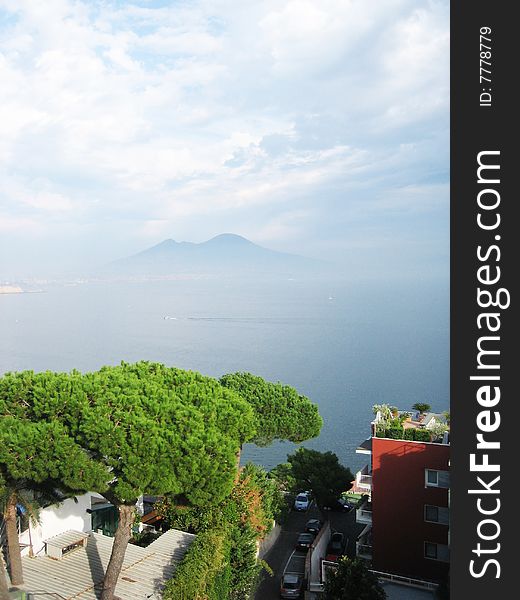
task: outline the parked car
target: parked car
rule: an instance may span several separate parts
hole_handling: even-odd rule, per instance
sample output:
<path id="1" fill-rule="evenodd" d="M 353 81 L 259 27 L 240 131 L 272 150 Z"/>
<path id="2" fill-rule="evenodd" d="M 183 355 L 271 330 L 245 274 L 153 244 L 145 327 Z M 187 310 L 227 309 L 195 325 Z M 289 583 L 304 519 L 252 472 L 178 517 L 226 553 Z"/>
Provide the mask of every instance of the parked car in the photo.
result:
<path id="1" fill-rule="evenodd" d="M 349 512 L 353 507 L 349 502 L 349 501 L 344 498 L 339 498 L 338 500 L 327 504 L 323 506 L 323 510 L 331 511 Z"/>
<path id="2" fill-rule="evenodd" d="M 310 503 L 310 498 L 307 492 L 300 492 L 296 497 L 294 503 L 294 509 L 300 511 L 307 511 L 309 507 Z"/>
<path id="3" fill-rule="evenodd" d="M 344 554 L 344 534 L 340 532 L 336 531 L 332 533 L 327 550 L 327 556 L 333 556 L 338 557 Z"/>
<path id="4" fill-rule="evenodd" d="M 305 531 L 317 535 L 321 528 L 322 528 L 323 524 L 320 520 L 316 519 L 309 519 L 306 524 Z"/>
<path id="5" fill-rule="evenodd" d="M 303 593 L 303 575 L 295 573 L 288 573 L 283 575 L 281 579 L 280 592 L 280 597 L 286 599 L 301 598 Z"/>
<path id="6" fill-rule="evenodd" d="M 316 536 L 312 533 L 304 532 L 299 534 L 296 544 L 296 549 L 301 550 L 308 550 L 312 544 Z"/>

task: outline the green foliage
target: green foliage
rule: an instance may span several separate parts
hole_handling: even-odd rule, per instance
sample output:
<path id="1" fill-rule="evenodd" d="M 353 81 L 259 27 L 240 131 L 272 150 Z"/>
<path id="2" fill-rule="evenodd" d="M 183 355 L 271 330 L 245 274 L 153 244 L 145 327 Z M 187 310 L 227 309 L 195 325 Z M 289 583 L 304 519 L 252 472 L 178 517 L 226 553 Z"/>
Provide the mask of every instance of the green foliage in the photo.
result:
<path id="1" fill-rule="evenodd" d="M 164 600 L 217 600 L 227 598 L 222 593 L 229 586 L 230 573 L 226 566 L 226 557 L 229 553 L 229 543 L 226 531 L 221 529 L 213 529 L 199 533 L 191 545 L 188 551 L 176 570 L 174 578 L 167 583 L 163 595 Z"/>
<path id="2" fill-rule="evenodd" d="M 404 431 L 403 427 L 390 426 L 385 429 L 385 433 L 384 437 L 391 439 L 403 439 Z"/>
<path id="3" fill-rule="evenodd" d="M 256 580 L 260 573 L 262 566 L 256 561 L 256 550 L 257 532 L 250 524 L 246 523 L 239 527 L 233 527 L 230 531 L 230 554 L 229 558 L 231 567 L 230 588 L 227 598 L 235 600 L 248 600 Z"/>
<path id="4" fill-rule="evenodd" d="M 418 431 L 414 428 L 408 428 L 404 430 L 404 432 L 403 439 L 411 441 L 413 441 L 416 439 L 415 434 L 416 431 Z"/>
<path id="5" fill-rule="evenodd" d="M 263 537 L 271 528 L 273 521 L 278 520 L 284 506 L 284 498 L 275 481 L 269 478 L 267 472 L 261 467 L 249 463 L 240 471 L 240 475 L 229 496 L 217 504 L 204 507 L 198 507 L 177 503 L 177 499 L 173 497 L 167 497 L 155 504 L 155 510 L 165 519 L 169 526 L 194 533 L 225 526 L 231 523 L 245 522 L 244 519 L 253 524 L 259 537 Z"/>
<path id="6" fill-rule="evenodd" d="M 256 465 L 248 464 L 241 470 L 240 475 L 230 495 L 218 505 L 202 509 L 178 505 L 167 499 L 156 505 L 159 514 L 163 515 L 171 527 L 181 528 L 186 527 L 189 531 L 197 533 L 197 537 L 173 579 L 168 585 L 166 599 L 199 598 L 206 600 L 247 600 L 263 565 L 256 558 L 256 542 L 268 532 L 279 506 L 283 501 L 275 482 L 269 478 L 264 470 Z M 218 542 L 219 556 L 218 564 L 213 560 L 211 544 L 207 545 L 206 540 L 215 533 L 219 534 Z M 201 577 L 201 582 L 195 586 L 193 580 Z"/>
<path id="7" fill-rule="evenodd" d="M 443 427 L 421 428 L 408 428 L 404 429 L 401 427 L 381 427 L 377 429 L 376 436 L 378 437 L 392 439 L 403 439 L 408 441 L 431 442 L 440 438 L 447 429 L 444 425 Z"/>
<path id="8" fill-rule="evenodd" d="M 353 475 L 349 469 L 340 464 L 337 455 L 331 452 L 321 452 L 305 448 L 299 448 L 296 452 L 288 456 L 288 461 L 292 468 L 292 474 L 300 490 L 305 489 L 312 490 L 318 506 L 324 506 L 338 499 L 342 493 L 349 490 L 352 486 Z"/>
<path id="9" fill-rule="evenodd" d="M 278 439 L 300 442 L 317 436 L 321 429 L 323 422 L 316 405 L 304 396 L 299 394 L 294 388 L 280 383 L 272 383 L 249 373 L 236 373 L 223 376 L 219 381 L 223 386 L 236 392 L 247 401 L 254 411 L 257 421 L 256 434 L 250 438 L 244 438 L 244 441 L 252 442 L 258 445 L 267 445 Z"/>
<path id="10" fill-rule="evenodd" d="M 245 373 L 224 376 L 220 381 L 196 373 L 168 367 L 158 363 L 140 362 L 104 367 L 95 373 L 35 373 L 31 371 L 8 373 L 0 378 L 0 414 L 7 420 L 2 431 L 13 433 L 19 444 L 1 457 L 16 478 L 25 477 L 26 464 L 30 464 L 34 479 L 56 478 L 65 480 L 66 485 L 79 487 L 89 476 L 95 484 L 89 488 L 109 495 L 112 501 L 131 504 L 142 492 L 154 494 L 184 494 L 191 505 L 216 504 L 228 495 L 231 489 L 236 469 L 236 454 L 242 442 L 268 443 L 275 439 L 303 440 L 318 434 L 322 423 L 317 407 L 291 387 L 267 382 L 261 378 Z M 39 460 L 32 455 L 35 447 L 38 456 L 47 457 L 51 447 L 57 460 Z"/>
<path id="11" fill-rule="evenodd" d="M 387 404 L 377 404 L 372 407 L 372 409 L 375 416 L 379 412 L 383 420 L 388 420 L 392 418 L 392 408 L 394 408 Z"/>
<path id="12" fill-rule="evenodd" d="M 278 438 L 299 442 L 319 434 L 322 423 L 317 407 L 291 387 L 267 382 L 246 372 L 223 376 L 222 381 L 152 362 L 122 363 L 118 366 L 106 366 L 93 373 L 35 373 L 31 371 L 4 374 L 0 381 L 0 482 L 27 480 L 39 482 L 56 482 L 58 488 L 98 491 L 116 506 L 132 506 L 142 493 L 181 498 L 189 508 L 170 520 L 184 520 L 185 526 L 206 534 L 217 531 L 221 523 L 234 524 L 226 530 L 220 547 L 216 541 L 206 569 L 217 598 L 225 598 L 220 592 L 227 586 L 237 586 L 236 598 L 245 597 L 246 583 L 259 566 L 249 559 L 255 554 L 253 541 L 266 534 L 279 507 L 279 489 L 274 481 L 253 467 L 246 467 L 234 488 L 239 448 L 247 441 L 265 445 Z M 202 588 L 187 587 L 184 598 L 206 597 L 205 580 L 198 571 Z M 240 579 L 238 571 L 249 574 Z M 218 517 L 215 507 L 223 509 Z"/>
<path id="13" fill-rule="evenodd" d="M 36 524 L 39 520 L 39 509 L 43 506 L 60 502 L 67 496 L 93 489 L 105 489 L 110 476 L 107 470 L 90 456 L 73 438 L 64 426 L 57 422 L 32 422 L 24 418 L 23 414 L 14 410 L 12 415 L 5 409 L 0 418 L 0 511 L 5 515 L 9 513 L 9 508 L 18 504 L 24 507 L 26 518 Z M 6 408 L 6 391 L 13 388 L 0 379 L 1 407 Z M 16 579 L 23 580 L 21 569 L 21 557 L 19 556 L 11 562 L 16 564 Z M 26 387 L 16 380 L 15 393 L 22 395 Z"/>
<path id="14" fill-rule="evenodd" d="M 325 591 L 324 596 L 325 600 L 385 600 L 387 596 L 376 576 L 370 572 L 365 562 L 360 558 L 352 559 L 345 557 L 339 560 L 337 569 L 329 574 L 325 583 Z"/>
<path id="15" fill-rule="evenodd" d="M 412 408 L 420 413 L 425 413 L 429 411 L 430 411 L 431 407 L 428 403 L 424 403 L 418 402 L 413 405 Z"/>
<path id="16" fill-rule="evenodd" d="M 145 530 L 141 532 L 134 532 L 129 542 L 137 546 L 146 547 L 155 540 L 162 534 L 156 533 L 149 530 Z"/>
<path id="17" fill-rule="evenodd" d="M 244 466 L 240 476 L 249 478 L 251 485 L 259 490 L 261 495 L 261 505 L 263 516 L 263 525 L 265 532 L 269 532 L 274 521 L 280 522 L 287 512 L 287 505 L 284 495 L 277 482 L 265 469 L 252 463 L 249 463 Z"/>
<path id="18" fill-rule="evenodd" d="M 179 529 L 193 533 L 197 533 L 215 528 L 225 527 L 232 523 L 240 523 L 245 519 L 254 526 L 258 537 L 263 537 L 271 528 L 273 521 L 278 521 L 285 508 L 284 498 L 276 483 L 262 467 L 249 463 L 241 470 L 240 475 L 230 495 L 217 504 L 199 507 L 179 503 L 175 497 L 167 497 L 154 505 L 158 514 L 164 518 L 170 527 Z"/>
<path id="19" fill-rule="evenodd" d="M 155 363 L 141 362 L 113 367 L 104 367 L 96 372 L 83 375 L 77 372 L 66 374 L 25 372 L 6 375 L 0 379 L 0 406 L 5 414 L 15 415 L 27 422 L 51 424 L 59 429 L 64 440 L 71 439 L 97 464 L 110 473 L 110 485 L 90 487 L 105 494 L 115 503 L 133 503 L 142 492 L 154 494 L 184 493 L 191 503 L 200 505 L 217 502 L 229 493 L 234 479 L 236 454 L 242 440 L 255 435 L 254 414 L 248 404 L 233 391 L 222 387 L 215 379 Z M 79 472 L 76 465 L 71 465 L 70 475 Z"/>
<path id="20" fill-rule="evenodd" d="M 414 429 L 414 439 L 415 441 L 424 442 L 431 442 L 432 440 L 432 436 L 431 432 L 427 429 Z"/>
<path id="21" fill-rule="evenodd" d="M 30 489 L 46 482 L 53 482 L 64 490 L 85 491 L 92 489 L 105 489 L 110 475 L 105 467 L 93 459 L 73 438 L 67 428 L 57 421 L 43 422 L 32 422 L 24 418 L 7 415 L 0 418 L 0 471 L 6 488 Z"/>
<path id="22" fill-rule="evenodd" d="M 10 572 L 12 581 L 18 584 L 23 583 L 23 570 L 15 523 L 15 508 L 18 503 L 25 508 L 25 516 L 34 523 L 38 522 L 41 503 L 63 499 L 57 488 L 70 495 L 76 492 L 99 488 L 105 489 L 110 476 L 106 468 L 93 459 L 82 447 L 78 445 L 63 425 L 57 422 L 31 422 L 20 413 L 4 411 L 0 419 L 0 509 L 5 518 L 8 543 L 10 550 Z M 5 387 L 0 380 L 1 405 L 5 408 Z M 23 385 L 18 388 L 23 391 Z"/>
<path id="23" fill-rule="evenodd" d="M 444 423 L 439 422 L 435 422 L 432 426 L 427 429 L 431 433 L 432 441 L 438 440 L 443 438 L 444 434 L 449 431 L 449 427 Z"/>
<path id="24" fill-rule="evenodd" d="M 215 514 L 217 507 L 210 506 L 204 507 L 197 507 L 175 504 L 175 502 L 167 498 L 165 498 L 155 504 L 155 508 L 158 514 L 162 516 L 167 522 L 170 527 L 191 533 L 197 533 L 205 531 L 216 526 Z"/>
<path id="25" fill-rule="evenodd" d="M 294 492 L 298 491 L 298 485 L 292 471 L 292 465 L 289 463 L 280 463 L 269 471 L 269 477 L 273 479 L 277 484 L 280 490 L 287 492 Z"/>
<path id="26" fill-rule="evenodd" d="M 387 404 L 382 404 L 380 405 L 374 405 L 373 410 L 374 414 L 380 413 L 380 419 L 376 425 L 376 437 L 387 437 L 393 439 L 403 439 L 402 429 L 403 431 L 403 423 L 411 416 L 410 413 L 406 412 L 399 414 L 398 408 Z"/>

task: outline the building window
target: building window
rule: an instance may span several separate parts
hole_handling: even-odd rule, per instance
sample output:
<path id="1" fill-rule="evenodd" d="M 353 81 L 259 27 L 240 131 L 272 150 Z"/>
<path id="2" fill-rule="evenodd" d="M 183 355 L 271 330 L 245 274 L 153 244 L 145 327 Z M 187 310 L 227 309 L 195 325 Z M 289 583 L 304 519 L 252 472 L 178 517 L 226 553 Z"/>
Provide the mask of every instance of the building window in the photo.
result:
<path id="1" fill-rule="evenodd" d="M 425 487 L 439 487 L 445 489 L 449 489 L 450 485 L 450 476 L 449 471 L 436 470 L 432 469 L 425 469 Z"/>
<path id="2" fill-rule="evenodd" d="M 437 557 L 437 544 L 428 542 L 425 542 L 424 547 L 424 554 L 426 558 L 435 559 L 436 561 Z"/>
<path id="3" fill-rule="evenodd" d="M 438 485 L 438 471 L 429 469 L 426 469 L 425 475 L 426 485 L 430 487 L 437 487 Z"/>
<path id="4" fill-rule="evenodd" d="M 429 542 L 424 542 L 424 557 L 428 559 L 435 560 L 443 562 L 449 562 L 449 547 L 444 544 L 440 544 Z"/>
<path id="5" fill-rule="evenodd" d="M 425 515 L 424 517 L 425 521 L 429 522 L 438 523 L 439 521 L 439 507 L 430 505 L 425 505 Z"/>
<path id="6" fill-rule="evenodd" d="M 445 507 L 441 507 L 432 505 L 424 505 L 424 519 L 426 522 L 442 524 L 443 525 L 449 525 L 449 508 Z"/>

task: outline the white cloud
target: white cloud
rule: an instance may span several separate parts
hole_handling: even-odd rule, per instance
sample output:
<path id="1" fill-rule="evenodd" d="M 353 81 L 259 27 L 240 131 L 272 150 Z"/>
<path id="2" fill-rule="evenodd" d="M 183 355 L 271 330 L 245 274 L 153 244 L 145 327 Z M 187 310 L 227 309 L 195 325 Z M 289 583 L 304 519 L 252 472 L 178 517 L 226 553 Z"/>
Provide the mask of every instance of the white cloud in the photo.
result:
<path id="1" fill-rule="evenodd" d="M 157 8 L 131 3 L 92 3 L 78 0 L 21 1 L 0 0 L 5 17 L 0 28 L 0 155 L 0 201 L 6 223 L 34 219 L 57 240 L 62 222 L 64 240 L 73 230 L 94 232 L 99 221 L 121 234 L 129 219 L 140 224 L 128 229 L 128 236 L 158 237 L 175 228 L 180 239 L 190 232 L 188 221 L 226 215 L 229 230 L 258 231 L 257 239 L 304 239 L 310 235 L 308 212 L 313 197 L 318 214 L 324 205 L 341 213 L 356 205 L 351 190 L 363 188 L 367 214 L 377 213 L 384 189 L 406 189 L 401 202 L 423 203 L 423 196 L 414 185 L 436 185 L 447 178 L 448 158 L 438 154 L 439 145 L 445 144 L 448 115 L 448 2 L 393 0 L 370 2 L 359 0 L 268 0 L 239 3 L 228 0 L 202 0 Z M 17 238 L 23 243 L 26 229 L 21 229 Z M 312 230 L 317 239 L 330 234 Z M 97 229 L 106 236 L 107 227 Z"/>

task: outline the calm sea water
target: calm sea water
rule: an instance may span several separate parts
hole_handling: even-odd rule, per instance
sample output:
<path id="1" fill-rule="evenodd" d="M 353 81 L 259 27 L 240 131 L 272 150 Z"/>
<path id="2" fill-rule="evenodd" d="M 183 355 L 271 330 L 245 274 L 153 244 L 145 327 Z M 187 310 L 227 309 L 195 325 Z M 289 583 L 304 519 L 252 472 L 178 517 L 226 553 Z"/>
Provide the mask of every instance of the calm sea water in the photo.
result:
<path id="1" fill-rule="evenodd" d="M 387 402 L 407 410 L 416 401 L 427 401 L 435 411 L 449 409 L 449 310 L 447 285 L 421 282 L 416 284 L 348 283 L 309 283 L 296 281 L 243 283 L 204 281 L 166 281 L 141 283 L 86 284 L 71 286 L 54 286 L 44 293 L 0 295 L 0 372 L 26 369 L 67 371 L 75 368 L 84 371 L 123 361 L 153 360 L 214 376 L 236 371 L 249 371 L 271 380 L 290 384 L 317 403 L 325 422 L 321 435 L 305 446 L 337 453 L 341 461 L 355 471 L 367 461 L 355 452 L 356 445 L 368 436 L 373 404 Z M 267 448 L 245 447 L 244 458 L 270 467 L 284 461 L 295 445 L 281 442 Z"/>

